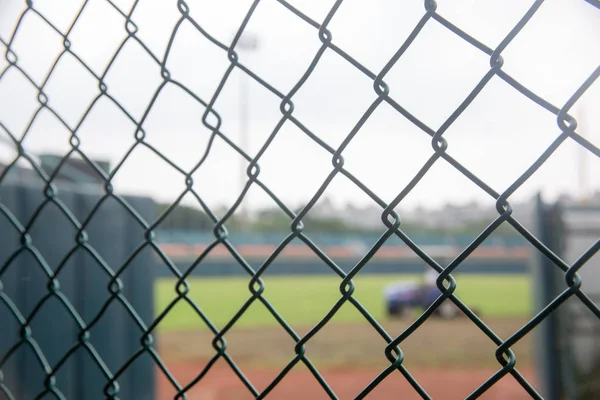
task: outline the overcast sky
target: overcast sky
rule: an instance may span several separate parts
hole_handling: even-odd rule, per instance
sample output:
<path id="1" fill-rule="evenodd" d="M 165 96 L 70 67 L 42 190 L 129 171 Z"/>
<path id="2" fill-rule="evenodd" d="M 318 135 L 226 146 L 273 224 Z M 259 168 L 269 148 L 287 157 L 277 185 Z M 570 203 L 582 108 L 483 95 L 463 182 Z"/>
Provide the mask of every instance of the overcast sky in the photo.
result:
<path id="1" fill-rule="evenodd" d="M 560 133 L 555 117 L 495 76 L 474 102 L 445 134 L 450 154 L 499 192 L 505 190 Z M 559 108 L 600 63 L 600 11 L 583 1 L 547 0 L 528 25 L 502 53 L 505 71 Z M 437 130 L 490 68 L 488 57 L 432 19 L 385 78 L 393 98 L 430 127 Z M 431 138 L 385 103 L 378 108 L 343 153 L 346 168 L 386 201 L 392 201 L 432 154 Z M 332 147 L 338 146 L 376 97 L 372 81 L 334 52 L 327 49 L 312 75 L 294 96 L 294 116 Z M 318 31 L 274 0 L 261 0 L 246 29 L 259 40 L 257 50 L 238 50 L 240 61 L 284 94 L 288 92 L 305 72 L 320 46 Z M 406 39 L 425 11 L 422 1 L 345 0 L 329 25 L 334 43 L 377 74 Z M 331 155 L 291 123 L 287 121 L 260 161 L 260 179 L 291 206 L 308 200 L 332 169 Z M 211 132 L 202 125 L 203 107 L 176 85 L 165 85 L 144 123 L 147 141 L 187 171 L 201 158 Z M 178 29 L 167 64 L 170 74 L 208 103 L 229 64 L 226 52 L 210 42 L 187 22 Z M 240 140 L 240 79 L 248 79 L 249 153 L 256 154 L 281 117 L 279 98 L 238 70 L 232 72 L 214 106 L 223 119 L 222 132 L 238 144 Z M 112 55 L 126 36 L 123 17 L 104 0 L 90 0 L 68 37 L 72 48 L 97 74 L 102 74 Z M 105 77 L 108 90 L 137 120 L 141 117 L 162 80 L 159 67 L 135 41 L 129 39 Z M 439 0 L 438 13 L 494 49 L 528 9 L 532 1 Z M 100 99 L 77 131 L 83 148 L 90 157 L 118 162 L 133 143 L 134 126 L 109 99 Z M 552 157 L 512 198 L 524 199 L 541 190 L 550 198 L 564 191 L 579 193 L 578 160 L 584 156 L 587 173 L 586 190 L 600 189 L 596 176 L 600 169 L 600 161 L 567 140 Z M 115 177 L 115 186 L 123 192 L 149 194 L 161 200 L 174 199 L 184 188 L 184 177 L 146 148 L 138 147 Z M 51 105 L 73 129 L 85 110 L 98 93 L 98 82 L 70 54 L 62 57 L 44 90 Z M 240 191 L 240 157 L 222 140 L 216 139 L 206 162 L 194 175 L 195 187 L 210 205 L 231 204 Z M 39 84 L 62 49 L 62 38 L 31 12 L 25 18 L 12 44 L 21 66 Z M 449 202 L 461 203 L 474 200 L 493 204 L 487 195 L 441 159 L 402 204 L 436 206 Z M 0 80 L 0 119 L 17 137 L 21 137 L 36 105 L 37 92 L 14 67 Z M 139 29 L 137 35 L 161 59 L 179 15 L 175 1 L 141 0 L 132 16 Z M 252 2 L 248 0 L 210 1 L 189 0 L 190 15 L 208 32 L 223 43 L 229 44 Z M 25 148 L 35 153 L 48 152 L 64 153 L 69 149 L 68 132 L 48 111 L 42 111 L 24 140 Z M 600 82 L 596 82 L 571 113 L 581 119 L 578 132 L 600 146 Z M 35 1 L 33 5 L 62 31 L 67 32 L 82 0 Z M 342 176 L 337 177 L 325 194 L 337 203 L 372 204 L 368 197 Z M 7 42 L 25 2 L 0 0 L 0 37 Z M 321 24 L 334 1 L 298 0 L 289 2 Z M 253 189 L 248 200 L 252 208 L 273 205 L 259 189 Z M 114 1 L 127 14 L 132 0 Z M 15 155 L 4 147 L 0 152 L 3 162 Z M 8 64 L 0 58 L 0 69 Z"/>

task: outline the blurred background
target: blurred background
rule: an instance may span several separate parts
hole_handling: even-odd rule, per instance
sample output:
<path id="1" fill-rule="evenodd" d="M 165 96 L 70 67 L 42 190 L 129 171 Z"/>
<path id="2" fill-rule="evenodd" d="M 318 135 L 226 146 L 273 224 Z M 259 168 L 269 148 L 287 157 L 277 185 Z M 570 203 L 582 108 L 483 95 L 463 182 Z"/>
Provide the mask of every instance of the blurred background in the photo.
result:
<path id="1" fill-rule="evenodd" d="M 332 49 L 326 49 L 302 86 L 296 87 L 322 45 L 316 28 L 290 10 L 287 4 L 322 25 L 335 1 L 186 1 L 190 19 L 183 18 L 176 2 L 145 0 L 34 1 L 31 10 L 21 1 L 0 0 L 0 90 L 0 184 L 8 194 L 0 199 L 28 230 L 41 202 L 42 171 L 64 193 L 84 193 L 88 198 L 65 203 L 82 222 L 100 201 L 107 222 L 123 207 L 104 195 L 107 179 L 117 195 L 127 197 L 152 227 L 156 245 L 143 248 L 149 255 L 129 257 L 144 239 L 144 230 L 137 226 L 121 250 L 114 250 L 115 227 L 106 228 L 94 246 L 115 272 L 129 261 L 138 272 L 123 278 L 125 287 L 146 285 L 148 290 L 128 294 L 157 339 L 157 354 L 182 388 L 192 381 L 215 355 L 214 332 L 226 328 L 227 352 L 260 393 L 295 356 L 295 342 L 263 303 L 251 300 L 249 271 L 270 262 L 263 275 L 266 299 L 301 338 L 323 319 L 340 297 L 340 275 L 350 272 L 385 232 L 381 203 L 390 204 L 434 154 L 430 136 L 386 102 L 379 105 L 343 150 L 344 168 L 372 192 L 368 193 L 346 176 L 338 173 L 320 196 L 316 194 L 333 170 L 332 157 L 377 98 L 371 78 Z M 445 133 L 447 153 L 498 194 L 506 191 L 561 134 L 557 117 L 495 75 Z M 457 296 L 505 341 L 568 286 L 532 244 L 508 223 L 503 223 L 456 269 Z M 503 52 L 503 71 L 541 98 L 560 109 L 600 64 L 600 12 L 591 1 L 546 1 Z M 600 221 L 599 157 L 568 137 L 541 167 L 509 197 L 515 219 L 544 242 L 549 241 L 569 265 L 597 241 Z M 490 57 L 436 21 L 430 19 L 385 77 L 392 98 L 428 128 L 439 130 L 490 69 Z M 403 232 L 444 268 L 498 217 L 496 199 L 445 160 L 439 159 L 397 206 Z M 465 398 L 500 368 L 494 354 L 497 345 L 456 308 L 442 308 L 402 343 L 406 367 L 432 397 Z M 394 234 L 355 277 L 355 297 L 393 338 L 401 334 L 440 294 L 429 265 Z M 386 367 L 385 341 L 355 306 L 347 301 L 328 324 L 308 342 L 306 353 L 340 398 L 353 398 Z M 344 0 L 328 25 L 333 44 L 377 76 L 426 14 L 423 2 Z M 586 377 L 600 377 L 594 360 L 582 367 L 574 349 L 568 359 L 547 357 L 574 332 L 559 332 L 548 323 L 515 344 L 519 370 L 547 399 L 567 392 L 571 398 L 584 398 L 580 376 L 565 377 L 565 367 L 576 365 Z M 531 6 L 533 2 L 438 1 L 437 13 L 490 48 L 495 50 Z M 237 399 L 254 397 L 224 359 L 220 358 L 190 393 L 191 398 Z M 600 145 L 600 83 L 594 83 L 569 111 L 578 121 L 577 132 L 594 146 Z M 273 392 L 273 398 L 327 396 L 305 366 L 300 362 Z M 109 293 L 105 274 L 94 307 L 86 306 L 88 297 L 76 291 L 77 275 L 72 273 L 73 301 L 89 324 Z M 290 212 L 298 214 L 310 203 L 303 231 L 320 252 L 296 236 L 273 261 L 269 258 L 291 232 Z M 58 246 L 46 235 L 48 266 L 54 271 L 75 244 L 72 227 L 67 240 Z M 178 388 L 148 355 L 156 383 L 155 398 L 174 398 Z M 509 375 L 491 389 L 493 398 L 530 398 Z M 400 389 L 414 391 L 400 374 L 394 374 L 372 393 L 373 398 L 389 398 Z M 588 319 L 577 332 L 592 331 L 578 354 L 596 354 L 599 323 Z M 137 348 L 144 329 L 134 328 L 128 350 L 106 362 L 114 373 Z M 587 262 L 583 288 L 598 292 L 598 257 Z M 1 235 L 12 236 L 0 260 L 8 265 L 12 251 L 23 246 L 15 229 L 6 228 Z M 232 66 L 227 51 L 252 6 L 256 7 L 234 47 L 242 68 Z M 259 156 L 261 186 L 248 180 L 249 159 Z M 230 246 L 215 242 L 214 228 L 224 216 Z M 293 120 L 282 120 L 281 98 L 292 91 Z M 180 275 L 186 274 L 189 302 L 177 292 Z M 38 187 L 39 198 L 18 192 L 17 186 Z M 14 295 L 32 278 L 23 271 Z M 17 302 L 26 316 L 37 303 Z M 0 344 L 0 359 L 12 347 L 9 339 Z M 561 376 L 567 383 L 552 387 L 552 376 Z M 30 361 L 15 361 L 16 372 Z M 212 331 L 197 309 L 214 325 Z M 113 318 L 129 319 L 123 311 Z M 150 277 L 138 282 L 136 273 Z M 557 365 L 552 371 L 539 365 Z"/>

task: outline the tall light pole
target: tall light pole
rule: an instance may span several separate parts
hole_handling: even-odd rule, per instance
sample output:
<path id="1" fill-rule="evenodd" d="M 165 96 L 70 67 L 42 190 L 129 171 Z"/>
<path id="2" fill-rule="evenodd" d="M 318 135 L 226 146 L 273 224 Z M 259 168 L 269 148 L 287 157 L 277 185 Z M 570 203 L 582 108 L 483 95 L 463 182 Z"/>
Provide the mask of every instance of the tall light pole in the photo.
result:
<path id="1" fill-rule="evenodd" d="M 240 75 L 240 93 L 239 112 L 240 134 L 239 147 L 248 154 L 250 150 L 249 145 L 248 122 L 249 122 L 248 81 L 248 76 L 242 71 Z M 238 41 L 236 47 L 243 51 L 248 52 L 256 50 L 258 46 L 258 40 L 255 35 L 246 33 Z M 242 191 L 246 183 L 247 177 L 246 171 L 247 167 L 245 158 L 241 156 L 240 163 L 240 188 Z M 246 205 L 247 206 L 249 199 L 249 193 L 247 193 L 245 201 L 241 203 L 239 207 L 243 225 L 245 225 L 249 218 Z"/>

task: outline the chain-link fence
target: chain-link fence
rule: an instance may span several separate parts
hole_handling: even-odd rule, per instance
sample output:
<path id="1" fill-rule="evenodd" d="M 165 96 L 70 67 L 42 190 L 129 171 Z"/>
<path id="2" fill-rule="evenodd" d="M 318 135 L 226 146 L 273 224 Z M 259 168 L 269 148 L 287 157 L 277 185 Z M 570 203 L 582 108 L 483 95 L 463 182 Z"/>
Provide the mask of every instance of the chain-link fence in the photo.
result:
<path id="1" fill-rule="evenodd" d="M 28 347 L 35 355 L 44 373 L 44 390 L 35 398 L 64 398 L 54 378 L 67 360 L 79 349 L 87 352 L 100 368 L 106 380 L 104 397 L 114 399 L 120 397 L 118 381 L 139 357 L 149 354 L 177 391 L 177 398 L 185 398 L 188 391 L 201 380 L 218 360 L 224 359 L 253 396 L 264 399 L 297 363 L 306 365 L 327 396 L 336 399 L 336 394 L 311 361 L 306 346 L 346 303 L 354 306 L 387 344 L 381 348 L 390 363 L 355 398 L 364 398 L 385 379 L 405 379 L 423 399 L 431 397 L 405 366 L 402 345 L 445 301 L 454 303 L 497 347 L 495 354 L 500 369 L 468 397 L 478 398 L 506 375 L 511 375 L 533 399 L 542 397 L 516 368 L 517 354 L 510 349 L 569 298 L 576 297 L 599 319 L 600 309 L 581 289 L 582 282 L 577 272 L 600 248 L 598 241 L 572 264 L 568 264 L 514 218 L 510 198 L 565 141 L 574 141 L 595 156 L 600 158 L 600 149 L 577 132 L 577 121 L 569 112 L 600 75 L 599 65 L 563 105 L 552 104 L 522 84 L 503 69 L 503 52 L 536 14 L 544 1 L 536 0 L 495 49 L 489 47 L 436 12 L 437 4 L 432 0 L 424 1 L 424 15 L 382 70 L 372 71 L 335 43 L 335 33 L 327 28 L 343 2 L 337 0 L 323 21 L 316 21 L 285 0 L 278 0 L 288 11 L 313 28 L 321 44 L 305 72 L 292 89 L 286 94 L 269 83 L 269 76 L 260 76 L 245 65 L 238 53 L 239 40 L 261 1 L 253 2 L 231 43 L 222 43 L 205 30 L 190 14 L 190 6 L 181 0 L 173 4 L 181 14 L 173 29 L 164 55 L 153 52 L 139 36 L 134 14 L 138 0 L 127 11 L 110 0 L 106 0 L 121 16 L 127 35 L 114 52 L 105 70 L 99 73 L 87 65 L 71 47 L 69 35 L 90 2 L 86 0 L 66 30 L 58 27 L 39 10 L 34 1 L 27 1 L 11 35 L 0 39 L 5 49 L 6 66 L 0 75 L 0 81 L 10 73 L 21 74 L 37 92 L 38 107 L 23 132 L 14 132 L 0 120 L 1 132 L 18 155 L 0 174 L 0 186 L 12 170 L 25 161 L 43 181 L 44 200 L 28 221 L 20 221 L 9 207 L 0 202 L 0 212 L 21 235 L 21 242 L 15 253 L 0 266 L 0 304 L 8 308 L 20 326 L 19 339 L 0 360 L 0 391 L 6 398 L 15 399 L 10 387 L 3 384 L 2 366 L 22 347 Z M 499 193 L 449 154 L 445 132 L 470 105 L 493 77 L 499 78 L 533 103 L 555 115 L 561 133 L 543 153 L 504 192 Z M 564 291 L 509 338 L 502 339 L 454 294 L 459 282 L 452 275 L 475 249 L 502 224 L 509 224 L 565 275 Z M 411 46 L 425 26 L 438 24 L 490 58 L 490 68 L 462 102 L 438 129 L 431 128 L 395 100 L 386 81 L 386 75 Z M 394 210 L 434 165 L 444 162 L 466 177 L 496 202 L 497 218 L 448 265 L 442 265 L 421 249 L 403 230 L 401 216 Z M 438 274 L 437 285 L 442 294 L 401 334 L 393 338 L 353 295 L 356 288 L 353 280 L 383 245 L 393 236 L 397 237 Z M 431 138 L 432 154 L 407 186 L 398 189 L 396 198 L 387 203 L 344 167 L 344 151 L 375 110 L 385 102 Z M 381 208 L 381 222 L 385 232 L 349 273 L 345 273 L 303 230 L 303 220 L 338 174 L 348 178 Z M 294 115 L 294 96 L 311 76 L 324 54 L 333 51 L 371 81 L 376 97 L 338 148 L 331 147 Z M 339 276 L 339 301 L 306 335 L 300 336 L 263 296 L 266 285 L 261 277 L 275 259 L 294 238 L 302 241 Z M 94 318 L 84 321 L 61 290 L 58 275 L 68 256 L 57 266 L 49 266 L 28 233 L 42 209 L 50 205 L 57 206 L 76 230 L 71 254 L 81 249 L 89 253 L 109 276 L 105 304 Z M 261 179 L 261 158 L 284 124 L 293 124 L 331 155 L 332 166 L 328 176 L 301 211 L 295 214 Z M 144 122 L 160 92 L 166 85 L 177 85 L 205 108 L 201 122 L 211 133 L 209 145 L 191 170 L 180 168 L 177 160 L 164 155 L 146 140 Z M 236 363 L 226 344 L 227 334 L 253 303 L 262 303 L 294 342 L 295 356 L 260 393 Z M 280 121 L 254 157 L 237 145 L 223 129 L 222 119 L 215 105 L 226 82 L 236 69 L 244 73 L 280 100 Z M 139 146 L 151 150 L 185 178 L 186 188 L 175 203 L 154 221 L 145 221 L 126 200 L 114 191 L 112 179 Z M 247 272 L 249 294 L 246 302 L 222 329 L 218 329 L 188 295 L 187 277 L 217 245 L 223 245 Z M 154 330 L 175 305 L 187 302 L 213 333 L 214 356 L 192 382 L 177 382 L 159 356 L 152 339 Z M 261 188 L 289 218 L 290 228 L 287 236 L 258 269 L 253 269 L 229 240 L 226 225 L 251 188 Z M 171 46 L 185 20 L 228 57 L 229 65 L 212 97 L 203 98 L 175 79 L 167 68 Z M 186 271 L 182 271 L 163 253 L 155 240 L 153 232 L 184 196 L 192 194 L 213 224 L 214 240 Z M 123 294 L 121 277 L 132 259 L 143 249 L 152 249 L 177 279 L 177 298 L 149 324 L 144 323 Z M 78 129 L 100 98 L 109 99 L 135 126 L 131 148 L 109 174 L 81 149 Z M 244 188 L 232 207 L 219 219 L 194 189 L 192 176 L 204 163 L 215 140 L 224 142 L 249 163 Z M 140 119 L 136 118 L 112 94 L 104 79 L 126 43 L 136 41 L 160 68 L 162 81 Z M 139 245 L 122 265 L 108 265 L 88 242 L 86 228 L 103 202 L 109 199 L 117 200 L 143 228 L 144 234 Z M 45 92 L 47 82 L 65 55 L 73 56 L 98 83 L 99 92 L 73 127 L 62 119 Z M 110 304 L 120 302 L 140 329 L 139 350 L 118 369 L 110 370 L 90 341 L 90 334 Z M 63 38 L 63 48 L 41 82 L 31 77 L 29 71 L 21 65 L 13 44 L 25 19 L 34 14 Z M 29 327 L 37 312 L 50 299 L 57 299 L 79 324 L 80 337 L 56 364 L 50 365 Z M 80 157 L 100 178 L 104 193 L 86 218 L 77 219 L 61 199 L 55 180 L 64 164 L 72 157 Z M 2 277 L 15 257 L 23 252 L 32 254 L 47 277 L 48 291 L 29 315 L 24 315 L 3 291 Z M 42 109 L 52 113 L 70 133 L 70 149 L 51 174 L 41 168 L 36 157 L 22 145 Z M 600 12 L 598 2 L 588 0 L 590 13 Z M 390 378 L 396 371 L 403 377 Z"/>

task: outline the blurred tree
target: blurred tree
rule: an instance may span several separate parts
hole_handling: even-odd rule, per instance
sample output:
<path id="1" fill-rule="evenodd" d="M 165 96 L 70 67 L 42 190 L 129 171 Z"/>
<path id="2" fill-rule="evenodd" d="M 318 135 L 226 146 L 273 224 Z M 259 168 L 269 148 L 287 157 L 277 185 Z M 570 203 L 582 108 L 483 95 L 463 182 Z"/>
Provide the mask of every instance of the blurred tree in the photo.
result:
<path id="1" fill-rule="evenodd" d="M 212 229 L 214 225 L 210 218 L 201 210 L 197 208 L 180 204 L 175 207 L 159 225 L 158 229 L 181 230 L 208 230 Z M 171 205 L 158 203 L 157 206 L 157 211 L 158 215 L 162 215 Z"/>
<path id="2" fill-rule="evenodd" d="M 159 229 L 190 230 L 213 230 L 214 224 L 206 214 L 199 208 L 183 205 L 179 205 L 171 211 L 164 221 L 159 225 Z M 312 216 L 309 212 L 303 219 L 305 233 L 368 233 L 381 232 L 386 228 L 382 225 L 377 228 L 366 228 L 354 226 L 343 220 L 335 217 Z M 457 225 L 445 228 L 425 225 L 414 221 L 401 223 L 401 229 L 409 235 L 470 235 L 474 236 L 480 233 L 489 225 L 490 221 L 482 220 Z M 263 232 L 290 232 L 292 219 L 281 210 L 276 207 L 259 211 L 243 228 L 250 231 Z M 505 223 L 497 228 L 496 233 L 505 236 L 515 235 L 519 234 L 509 224 Z M 235 214 L 225 222 L 228 229 L 236 230 L 243 229 Z M 158 204 L 158 210 L 159 216 L 168 208 L 170 204 Z M 222 211 L 219 215 L 224 214 L 226 210 Z"/>

